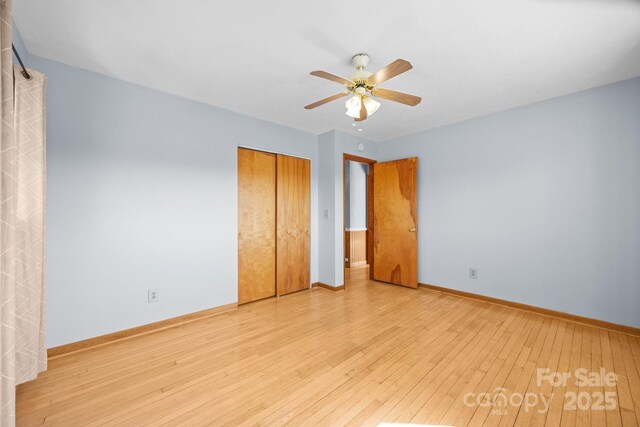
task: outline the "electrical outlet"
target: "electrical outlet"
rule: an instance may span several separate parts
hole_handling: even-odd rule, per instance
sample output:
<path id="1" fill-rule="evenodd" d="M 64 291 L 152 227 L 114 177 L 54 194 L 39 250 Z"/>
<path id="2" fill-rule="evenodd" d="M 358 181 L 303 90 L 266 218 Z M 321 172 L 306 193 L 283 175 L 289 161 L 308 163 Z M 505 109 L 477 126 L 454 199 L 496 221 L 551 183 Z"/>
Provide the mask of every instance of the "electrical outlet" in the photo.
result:
<path id="1" fill-rule="evenodd" d="M 157 289 L 149 289 L 148 292 L 148 303 L 154 303 L 159 301 L 159 290 Z"/>
<path id="2" fill-rule="evenodd" d="M 476 268 L 469 268 L 469 278 L 472 279 L 477 279 L 478 277 L 478 272 Z"/>
<path id="3" fill-rule="evenodd" d="M 345 262 L 349 262 L 349 258 L 346 258 L 345 256 L 345 260 L 344 258 Z"/>

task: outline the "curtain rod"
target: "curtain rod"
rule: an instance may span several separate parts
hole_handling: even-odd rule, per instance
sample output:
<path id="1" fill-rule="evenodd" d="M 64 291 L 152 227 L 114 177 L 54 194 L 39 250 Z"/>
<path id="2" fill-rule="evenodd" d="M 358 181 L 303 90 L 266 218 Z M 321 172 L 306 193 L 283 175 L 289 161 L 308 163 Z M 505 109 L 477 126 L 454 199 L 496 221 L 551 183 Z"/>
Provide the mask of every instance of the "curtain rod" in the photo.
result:
<path id="1" fill-rule="evenodd" d="M 17 58 L 21 67 L 22 67 L 22 75 L 28 80 L 32 79 L 31 78 L 31 75 L 27 72 L 26 68 L 23 63 L 15 47 L 12 42 L 12 46 L 13 52 Z"/>

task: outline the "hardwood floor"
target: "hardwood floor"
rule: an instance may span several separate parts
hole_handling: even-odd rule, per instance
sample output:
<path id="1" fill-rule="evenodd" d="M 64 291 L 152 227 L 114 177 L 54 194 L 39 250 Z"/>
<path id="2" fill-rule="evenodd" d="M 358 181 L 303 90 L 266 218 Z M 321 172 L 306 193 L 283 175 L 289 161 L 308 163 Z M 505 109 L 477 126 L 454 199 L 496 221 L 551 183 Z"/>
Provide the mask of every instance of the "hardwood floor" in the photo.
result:
<path id="1" fill-rule="evenodd" d="M 51 359 L 48 371 L 18 389 L 18 425 L 234 425 L 377 425 L 383 422 L 452 425 L 637 425 L 640 420 L 640 341 L 637 337 L 424 289 L 417 290 L 366 281 L 366 269 L 347 273 L 349 281 L 344 292 L 333 292 L 320 288 L 245 305 L 234 311 L 78 353 Z M 537 382 L 537 368 L 549 368 L 551 372 L 574 372 L 579 366 L 596 373 L 600 368 L 617 374 L 616 384 L 576 385 L 574 378 L 555 388 L 547 381 Z M 614 410 L 564 410 L 574 392 L 589 397 L 605 392 L 616 393 Z M 538 402 L 502 405 L 492 399 L 501 388 L 508 399 L 517 396 L 539 396 Z"/>

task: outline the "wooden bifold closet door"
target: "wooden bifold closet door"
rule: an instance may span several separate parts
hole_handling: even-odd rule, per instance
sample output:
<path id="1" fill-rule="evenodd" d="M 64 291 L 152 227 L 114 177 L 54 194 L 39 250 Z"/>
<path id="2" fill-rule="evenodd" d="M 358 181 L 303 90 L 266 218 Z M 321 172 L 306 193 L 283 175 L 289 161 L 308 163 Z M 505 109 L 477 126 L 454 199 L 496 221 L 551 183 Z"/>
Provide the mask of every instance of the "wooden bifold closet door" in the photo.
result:
<path id="1" fill-rule="evenodd" d="M 283 295 L 310 287 L 310 160 L 240 148 L 238 154 L 238 302 L 241 304 L 277 295 Z"/>
<path id="2" fill-rule="evenodd" d="M 310 166 L 309 160 L 281 155 L 277 155 L 277 254 L 276 258 L 277 266 L 277 294 L 282 295 L 310 287 Z"/>
<path id="3" fill-rule="evenodd" d="M 238 303 L 245 303 L 276 295 L 276 235 L 275 231 L 276 215 L 276 155 L 247 149 L 238 149 Z"/>

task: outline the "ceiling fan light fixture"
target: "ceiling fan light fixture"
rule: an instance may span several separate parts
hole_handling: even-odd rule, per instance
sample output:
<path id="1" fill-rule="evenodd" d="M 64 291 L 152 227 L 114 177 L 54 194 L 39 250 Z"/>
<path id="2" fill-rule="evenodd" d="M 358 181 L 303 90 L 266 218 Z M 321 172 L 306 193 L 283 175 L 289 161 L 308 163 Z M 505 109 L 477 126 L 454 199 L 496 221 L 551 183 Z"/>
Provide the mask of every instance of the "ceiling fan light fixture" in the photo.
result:
<path id="1" fill-rule="evenodd" d="M 370 97 L 365 97 L 365 107 L 369 116 L 375 113 L 379 108 L 381 104 L 372 98 Z"/>
<path id="2" fill-rule="evenodd" d="M 355 95 L 347 100 L 345 104 L 347 110 L 346 114 L 353 118 L 360 118 L 361 99 L 361 95 Z M 380 103 L 370 97 L 364 97 L 364 101 L 368 116 L 373 114 L 380 108 Z"/>
<path id="3" fill-rule="evenodd" d="M 347 110 L 346 114 L 351 117 L 355 118 L 359 118 L 360 105 L 361 101 L 360 96 L 356 95 L 354 95 L 354 96 L 348 99 L 345 103 Z"/>

